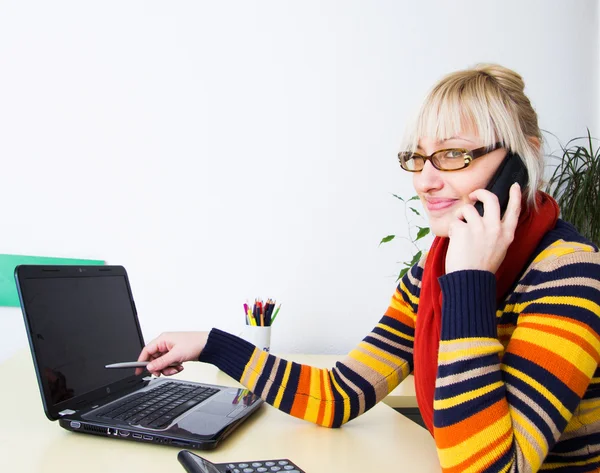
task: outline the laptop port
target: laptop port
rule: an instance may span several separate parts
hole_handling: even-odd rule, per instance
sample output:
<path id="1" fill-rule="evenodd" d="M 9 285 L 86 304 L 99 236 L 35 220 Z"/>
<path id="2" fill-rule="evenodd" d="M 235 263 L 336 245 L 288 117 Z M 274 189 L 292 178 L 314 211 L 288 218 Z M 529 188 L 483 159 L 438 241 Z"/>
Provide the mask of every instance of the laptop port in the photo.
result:
<path id="1" fill-rule="evenodd" d="M 122 430 L 120 430 L 119 433 L 120 436 L 123 437 L 128 437 L 130 434 L 130 432 Z"/>
<path id="2" fill-rule="evenodd" d="M 143 439 L 146 440 L 150 441 L 153 440 L 153 437 L 148 435 L 143 435 Z"/>
<path id="3" fill-rule="evenodd" d="M 77 429 L 81 428 L 81 423 L 76 421 L 71 421 L 70 423 L 70 427 L 73 428 Z"/>
<path id="4" fill-rule="evenodd" d="M 175 440 L 172 440 L 171 443 L 171 445 L 174 445 L 182 447 L 188 447 L 192 444 L 189 443 Z"/>
<path id="5" fill-rule="evenodd" d="M 133 432 L 132 437 L 138 439 L 142 439 L 142 435 L 140 434 L 134 433 Z"/>

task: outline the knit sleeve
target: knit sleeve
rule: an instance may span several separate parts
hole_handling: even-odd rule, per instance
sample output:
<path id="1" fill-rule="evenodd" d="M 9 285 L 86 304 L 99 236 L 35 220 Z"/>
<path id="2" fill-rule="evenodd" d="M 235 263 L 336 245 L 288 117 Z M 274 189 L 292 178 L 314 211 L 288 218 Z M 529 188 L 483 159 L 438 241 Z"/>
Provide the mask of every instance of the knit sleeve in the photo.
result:
<path id="1" fill-rule="evenodd" d="M 386 396 L 412 372 L 414 329 L 422 267 L 416 264 L 400 282 L 384 315 L 372 331 L 342 360 L 331 369 L 321 369 L 288 361 L 270 354 L 231 334 L 215 329 L 210 332 L 207 344 L 200 356 L 199 361 L 212 363 L 231 376 L 271 405 L 294 416 L 328 427 L 337 427 L 365 412 Z"/>
<path id="2" fill-rule="evenodd" d="M 563 433 L 574 428 L 568 423 L 585 396 L 600 359 L 600 257 L 596 251 L 578 251 L 557 258 L 549 252 L 532 265 L 509 298 L 503 314 L 514 314 L 518 321 L 505 350 L 497 335 L 495 307 L 495 278 L 491 273 L 480 271 L 459 271 L 439 278 L 443 296 L 441 337 L 434 403 L 434 435 L 443 472 L 513 471 L 518 472 L 537 472 L 542 466 L 560 469 L 574 460 L 580 468 L 572 471 L 596 471 L 595 466 L 585 462 L 598 462 L 597 453 L 585 451 L 588 455 L 577 456 L 576 442 L 562 449 L 562 454 L 548 456 Z"/>

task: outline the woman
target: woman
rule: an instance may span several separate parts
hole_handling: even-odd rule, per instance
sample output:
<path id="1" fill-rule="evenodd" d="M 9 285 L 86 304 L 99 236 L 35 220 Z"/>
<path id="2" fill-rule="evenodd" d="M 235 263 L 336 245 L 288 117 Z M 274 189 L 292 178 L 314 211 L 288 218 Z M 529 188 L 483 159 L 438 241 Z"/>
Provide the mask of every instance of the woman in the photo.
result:
<path id="1" fill-rule="evenodd" d="M 432 89 L 405 141 L 408 151 L 399 154 L 402 167 L 413 172 L 413 184 L 427 212 L 435 239 L 429 252 L 402 279 L 385 314 L 370 334 L 335 369 L 322 370 L 281 360 L 228 333 L 215 329 L 208 333 L 166 333 L 151 342 L 141 351 L 140 360 L 153 360 L 147 369 L 156 375 L 177 373 L 182 367 L 168 368 L 171 363 L 197 359 L 214 364 L 270 403 L 289 414 L 329 427 L 337 427 L 366 411 L 396 387 L 409 373 L 414 372 L 418 403 L 425 422 L 436 441 L 440 462 L 445 471 L 534 471 L 551 468 L 555 471 L 599 471 L 600 463 L 600 252 L 571 226 L 558 219 L 557 202 L 540 192 L 543 164 L 537 116 L 524 92 L 524 84 L 519 74 L 497 65 L 483 65 L 447 76 Z M 522 194 L 518 184 L 512 185 L 507 209 L 502 216 L 497 197 L 484 188 L 509 152 L 516 153 L 509 159 L 523 159 L 529 178 L 528 189 Z M 475 201 L 483 202 L 483 217 L 474 208 Z"/>

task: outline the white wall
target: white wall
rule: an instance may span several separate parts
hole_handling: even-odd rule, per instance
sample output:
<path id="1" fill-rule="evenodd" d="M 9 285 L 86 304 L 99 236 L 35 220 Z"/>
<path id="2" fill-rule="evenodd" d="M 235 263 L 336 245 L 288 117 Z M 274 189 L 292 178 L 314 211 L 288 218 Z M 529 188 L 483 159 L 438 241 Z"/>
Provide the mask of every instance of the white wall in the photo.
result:
<path id="1" fill-rule="evenodd" d="M 221 328 L 236 332 L 243 321 L 242 304 L 248 297 L 274 297 L 284 305 L 275 325 L 272 346 L 275 352 L 341 353 L 351 349 L 380 318 L 393 292 L 400 261 L 410 257 L 410 246 L 400 243 L 377 247 L 382 235 L 406 232 L 402 208 L 390 193 L 412 196 L 411 178 L 400 170 L 395 157 L 404 125 L 429 87 L 445 73 L 481 62 L 498 62 L 521 72 L 543 127 L 565 140 L 584 132 L 587 125 L 599 135 L 598 1 L 392 1 L 214 2 L 104 1 L 100 2 L 4 0 L 0 3 L 0 159 L 2 163 L 2 253 L 100 258 L 128 268 L 145 336 L 150 339 L 161 331 Z M 0 330 L 6 345 L 0 349 L 0 360 L 26 344 L 18 309 L 0 310 Z"/>

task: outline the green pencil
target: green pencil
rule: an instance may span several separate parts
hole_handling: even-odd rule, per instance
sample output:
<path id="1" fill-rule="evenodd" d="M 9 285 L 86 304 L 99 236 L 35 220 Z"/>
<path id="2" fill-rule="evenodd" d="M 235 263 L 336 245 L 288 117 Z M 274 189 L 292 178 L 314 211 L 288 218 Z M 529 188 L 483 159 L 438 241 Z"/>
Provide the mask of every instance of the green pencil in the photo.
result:
<path id="1" fill-rule="evenodd" d="M 270 323 L 271 326 L 276 317 L 279 312 L 281 305 L 282 304 L 279 304 L 272 317 Z"/>

